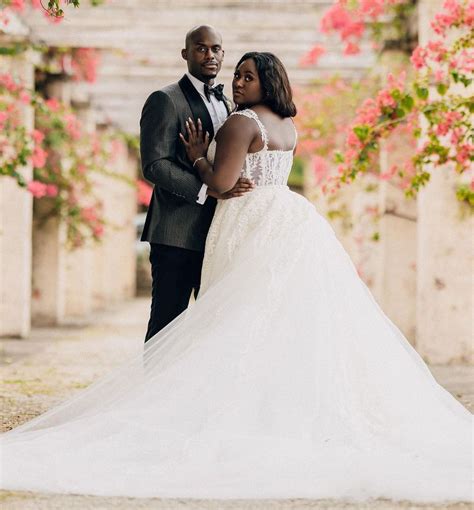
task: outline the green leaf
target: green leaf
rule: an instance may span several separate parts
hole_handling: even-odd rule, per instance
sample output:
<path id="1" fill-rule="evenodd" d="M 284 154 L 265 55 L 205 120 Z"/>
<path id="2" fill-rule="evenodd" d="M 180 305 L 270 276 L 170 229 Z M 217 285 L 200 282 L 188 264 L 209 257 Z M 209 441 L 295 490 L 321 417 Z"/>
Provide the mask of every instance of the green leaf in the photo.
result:
<path id="1" fill-rule="evenodd" d="M 401 92 L 397 89 L 393 89 L 390 94 L 396 100 L 400 100 L 401 96 Z"/>
<path id="2" fill-rule="evenodd" d="M 474 191 L 472 191 L 468 185 L 461 185 L 456 191 L 456 195 L 457 199 L 463 202 L 467 202 L 471 207 L 474 207 Z"/>
<path id="3" fill-rule="evenodd" d="M 403 108 L 397 107 L 395 111 L 395 114 L 397 118 L 401 118 L 405 116 L 405 110 Z"/>
<path id="4" fill-rule="evenodd" d="M 404 109 L 408 111 L 411 111 L 414 105 L 414 99 L 409 95 L 405 95 L 402 100 L 401 102 Z"/>
<path id="5" fill-rule="evenodd" d="M 361 142 L 363 142 L 367 139 L 369 132 L 369 127 L 365 125 L 360 125 L 362 126 L 357 126 L 353 128 L 354 133 L 355 133 Z"/>
<path id="6" fill-rule="evenodd" d="M 445 94 L 448 89 L 448 87 L 443 83 L 439 83 L 436 88 L 436 89 L 441 96 L 445 95 Z"/>
<path id="7" fill-rule="evenodd" d="M 427 99 L 429 95 L 429 91 L 427 88 L 423 87 L 417 87 L 416 92 L 418 97 L 422 99 Z"/>

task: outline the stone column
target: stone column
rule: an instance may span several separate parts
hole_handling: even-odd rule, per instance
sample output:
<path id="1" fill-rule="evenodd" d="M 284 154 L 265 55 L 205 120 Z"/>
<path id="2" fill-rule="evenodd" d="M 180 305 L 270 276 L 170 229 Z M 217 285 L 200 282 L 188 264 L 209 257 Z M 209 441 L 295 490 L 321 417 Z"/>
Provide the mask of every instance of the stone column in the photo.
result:
<path id="1" fill-rule="evenodd" d="M 33 280 L 32 303 L 32 319 L 34 324 L 39 326 L 54 325 L 59 323 L 64 319 L 65 303 L 65 276 L 66 230 L 64 225 L 55 215 L 45 220 L 52 206 L 52 199 L 43 198 L 35 201 L 34 208 L 33 233 Z"/>
<path id="2" fill-rule="evenodd" d="M 1 176 L 0 181 L 0 336 L 6 336 L 27 337 L 30 331 L 31 269 L 32 197 L 30 193 L 17 185 L 15 181 L 9 177 Z M 10 57 L 0 57 L 0 72 L 8 72 L 21 79 L 27 87 L 33 88 L 34 78 L 34 68 L 29 53 L 25 53 L 14 58 Z M 24 106 L 22 113 L 24 126 L 28 129 L 33 129 L 33 108 Z M 22 169 L 22 175 L 30 181 L 32 174 L 32 169 L 30 165 Z"/>
<path id="3" fill-rule="evenodd" d="M 378 275 L 379 285 L 379 302 L 385 313 L 403 333 L 411 343 L 415 345 L 416 317 L 416 244 L 417 238 L 416 201 L 405 197 L 404 192 L 393 184 L 385 181 L 379 183 L 382 207 L 379 224 L 380 240 L 380 259 Z M 396 163 L 398 159 L 405 160 L 408 155 L 406 149 L 399 155 L 394 151 L 387 150 L 386 144 L 382 144 L 381 157 L 380 163 L 382 172 L 386 172 L 391 165 Z M 399 142 L 398 147 L 403 148 L 405 144 Z M 397 134 L 398 139 L 403 135 Z M 407 147 L 410 141 L 406 140 Z"/>
<path id="4" fill-rule="evenodd" d="M 135 295 L 136 291 L 136 238 L 135 217 L 137 213 L 137 202 L 136 189 L 125 182 L 117 182 L 114 210 L 116 229 L 114 232 L 114 242 L 116 246 L 114 253 L 114 266 L 119 269 L 120 279 L 116 278 L 116 294 L 119 299 L 129 299 Z M 124 144 L 123 151 L 118 162 L 120 167 L 120 172 L 134 183 L 137 177 L 138 162 L 135 157 L 131 155 Z"/>
<path id="5" fill-rule="evenodd" d="M 426 360 L 432 363 L 473 363 L 472 308 L 473 303 L 472 284 L 473 238 L 474 217 L 466 212 L 455 196 L 455 186 L 459 179 L 447 166 L 434 169 L 429 183 L 419 194 L 418 206 L 417 339 L 417 349 Z M 441 9 L 442 0 L 421 0 L 420 5 L 420 44 L 424 44 L 434 36 L 429 21 Z"/>
<path id="6" fill-rule="evenodd" d="M 87 317 L 93 309 L 92 302 L 92 294 L 94 274 L 93 273 L 93 259 L 94 247 L 89 244 L 84 245 L 84 246 L 70 250 L 65 253 L 65 304 L 64 315 L 67 320 Z M 83 130 L 91 134 L 95 131 L 95 115 L 88 102 L 83 102 L 74 104 L 75 112 L 82 125 Z"/>
<path id="7" fill-rule="evenodd" d="M 66 269 L 66 226 L 55 216 L 48 218 L 48 213 L 51 207 L 51 202 L 47 199 L 43 198 L 35 201 L 34 208 L 33 251 L 33 282 L 32 305 L 32 320 L 35 325 L 52 325 L 60 323 L 64 319 L 65 313 Z M 56 80 L 49 85 L 48 93 L 53 97 L 68 104 L 70 100 L 70 87 L 67 82 Z"/>
<path id="8" fill-rule="evenodd" d="M 404 334 L 413 345 L 415 343 L 416 301 L 415 295 L 416 279 L 416 201 L 405 197 L 404 192 L 390 181 L 379 180 L 377 186 L 379 209 L 377 259 L 374 265 L 374 291 L 379 303 L 386 314 Z M 379 162 L 381 175 L 387 174 L 392 165 L 404 163 L 414 149 L 410 139 L 402 133 L 398 133 L 380 142 L 380 155 Z M 385 82 L 389 73 L 395 75 L 409 66 L 407 54 L 398 47 L 384 50 L 377 64 L 377 71 Z"/>
<path id="9" fill-rule="evenodd" d="M 124 181 L 98 174 L 96 178 L 96 189 L 103 200 L 104 214 L 106 225 L 103 240 L 94 250 L 94 265 L 93 300 L 95 308 L 102 308 L 111 303 L 132 297 L 135 293 L 135 278 L 136 266 L 134 217 L 137 209 L 135 188 Z M 137 173 L 137 161 L 129 155 L 126 148 L 122 145 L 122 149 L 118 148 L 113 160 L 108 166 L 113 172 L 134 181 Z"/>

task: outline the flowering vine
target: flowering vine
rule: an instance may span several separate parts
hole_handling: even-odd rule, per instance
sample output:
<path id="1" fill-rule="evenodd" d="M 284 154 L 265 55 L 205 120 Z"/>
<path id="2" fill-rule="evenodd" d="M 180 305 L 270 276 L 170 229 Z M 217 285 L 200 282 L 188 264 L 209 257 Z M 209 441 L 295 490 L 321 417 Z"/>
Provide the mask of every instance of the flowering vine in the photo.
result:
<path id="1" fill-rule="evenodd" d="M 331 163 L 336 152 L 344 142 L 346 126 L 351 122 L 358 106 L 363 100 L 375 93 L 380 84 L 380 76 L 369 75 L 355 81 L 335 76 L 326 79 L 320 83 L 315 83 L 310 87 L 295 90 L 295 98 L 299 113 L 296 119 L 299 136 L 297 155 L 306 161 L 311 172 L 312 184 L 311 193 L 317 202 L 325 202 L 325 212 L 328 217 L 339 224 L 343 232 L 347 235 L 355 225 L 364 225 L 352 232 L 355 245 L 362 241 L 362 230 L 364 239 L 378 240 L 377 225 L 380 215 L 375 206 L 361 211 L 355 212 L 347 202 L 345 190 L 337 188 L 327 189 L 333 179 L 337 179 L 337 167 Z M 379 161 L 375 160 L 372 169 L 372 177 L 361 180 L 356 185 L 366 192 L 373 193 L 377 190 L 377 180 L 373 176 L 380 172 Z"/>
<path id="2" fill-rule="evenodd" d="M 405 51 L 412 49 L 415 35 L 412 26 L 411 19 L 418 0 L 335 0 L 333 5 L 325 12 L 320 23 L 320 31 L 324 34 L 337 33 L 344 46 L 343 51 L 345 55 L 352 55 L 360 52 L 360 41 L 368 30 L 375 50 L 394 46 Z M 391 21 L 386 21 L 387 15 Z"/>
<path id="3" fill-rule="evenodd" d="M 442 12 L 437 14 L 432 23 L 433 28 L 440 38 L 428 42 L 426 46 L 416 48 L 411 57 L 411 62 L 416 71 L 415 79 L 407 83 L 405 74 L 388 76 L 387 85 L 379 91 L 374 99 L 368 97 L 357 111 L 356 117 L 349 127 L 343 151 L 336 154 L 339 176 L 331 183 L 337 187 L 342 182 L 349 182 L 372 167 L 379 150 L 381 141 L 402 126 L 415 138 L 425 137 L 412 156 L 401 164 L 392 166 L 389 177 L 396 176 L 402 180 L 406 195 L 412 197 L 429 181 L 431 169 L 450 163 L 457 173 L 461 174 L 471 169 L 474 156 L 474 132 L 472 126 L 472 114 L 474 110 L 474 97 L 463 93 L 459 89 L 470 87 L 473 79 L 474 65 L 474 1 L 445 0 Z M 474 206 L 474 187 L 472 183 L 470 188 L 463 184 L 456 192 L 458 198 Z M 449 46 L 445 42 L 446 31 L 456 28 L 459 34 Z M 423 134 L 420 117 L 425 122 L 426 128 Z"/>
<path id="4" fill-rule="evenodd" d="M 75 81 L 80 81 L 92 83 L 96 82 L 98 69 L 101 55 L 99 50 L 95 48 L 85 47 L 71 48 L 73 47 L 58 47 L 50 48 L 40 48 L 43 54 L 41 62 L 36 69 L 49 74 L 60 74 L 71 77 Z"/>
<path id="5" fill-rule="evenodd" d="M 0 174 L 14 178 L 20 186 L 24 187 L 37 199 L 49 198 L 49 210 L 45 219 L 51 215 L 60 217 L 66 223 L 68 244 L 73 248 L 80 246 L 88 239 L 100 240 L 104 232 L 105 223 L 102 212 L 102 202 L 94 191 L 94 173 L 100 173 L 123 180 L 132 185 L 136 185 L 133 181 L 108 169 L 123 149 L 125 151 L 125 144 L 117 133 L 102 132 L 91 134 L 86 133 L 78 119 L 71 109 L 55 99 L 44 99 L 36 93 L 29 91 L 20 83 L 16 81 L 9 74 L 0 75 L 0 121 L 2 128 L 0 139 L 1 156 L 0 161 Z M 28 131 L 21 123 L 21 105 L 33 106 L 35 113 L 35 129 Z M 30 163 L 33 168 L 33 179 L 28 182 L 21 173 L 21 167 Z"/>
<path id="6" fill-rule="evenodd" d="M 46 17 L 53 22 L 59 22 L 63 20 L 65 13 L 61 4 L 70 5 L 76 8 L 80 6 L 80 0 L 0 0 L 0 24 L 7 25 L 10 20 L 10 12 L 23 13 L 28 6 L 34 9 L 42 9 Z M 91 0 L 91 5 L 96 6 L 102 4 L 104 0 Z"/>

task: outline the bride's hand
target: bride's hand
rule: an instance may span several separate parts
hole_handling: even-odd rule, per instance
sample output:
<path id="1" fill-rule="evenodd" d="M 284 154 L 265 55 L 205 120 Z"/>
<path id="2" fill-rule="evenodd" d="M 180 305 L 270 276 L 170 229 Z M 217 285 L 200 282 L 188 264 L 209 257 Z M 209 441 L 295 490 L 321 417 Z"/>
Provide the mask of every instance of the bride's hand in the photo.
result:
<path id="1" fill-rule="evenodd" d="M 180 138 L 185 146 L 186 152 L 189 159 L 193 164 L 199 157 L 205 157 L 209 143 L 209 133 L 203 133 L 202 123 L 199 118 L 197 122 L 197 128 L 196 126 L 191 118 L 186 121 L 187 141 L 182 133 L 179 133 Z"/>

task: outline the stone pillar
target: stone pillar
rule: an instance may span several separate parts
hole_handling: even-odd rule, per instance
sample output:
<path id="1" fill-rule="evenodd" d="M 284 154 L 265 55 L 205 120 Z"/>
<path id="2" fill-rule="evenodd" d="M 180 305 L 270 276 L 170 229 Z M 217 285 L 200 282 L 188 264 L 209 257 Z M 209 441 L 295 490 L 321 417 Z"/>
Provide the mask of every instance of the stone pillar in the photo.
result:
<path id="1" fill-rule="evenodd" d="M 65 304 L 64 315 L 66 319 L 85 318 L 92 310 L 92 295 L 94 275 L 93 272 L 93 259 L 94 247 L 87 243 L 86 245 L 68 251 L 64 254 L 65 260 Z M 91 134 L 95 131 L 95 115 L 88 102 L 82 102 L 79 104 L 74 104 L 76 114 L 82 125 L 83 130 Z"/>
<path id="2" fill-rule="evenodd" d="M 473 300 L 472 289 L 473 235 L 474 218 L 463 210 L 463 205 L 459 203 L 455 196 L 455 186 L 459 179 L 447 166 L 433 170 L 429 184 L 420 192 L 418 203 L 417 324 L 417 349 L 426 360 L 432 363 L 473 363 L 472 342 L 472 310 Z M 433 35 L 429 21 L 441 7 L 442 0 L 421 0 L 420 5 L 420 44 L 425 44 Z"/>
<path id="3" fill-rule="evenodd" d="M 115 210 L 117 230 L 115 232 L 114 241 L 119 250 L 115 249 L 115 266 L 119 269 L 120 279 L 116 279 L 117 283 L 116 294 L 121 299 L 129 299 L 136 295 L 136 238 L 135 217 L 137 213 L 137 196 L 135 188 L 124 182 L 119 182 L 117 188 L 115 199 Z M 120 158 L 120 162 L 121 173 L 134 183 L 137 177 L 138 166 L 138 162 L 135 156 L 130 154 L 125 144 Z"/>
<path id="4" fill-rule="evenodd" d="M 129 298 L 135 295 L 135 278 L 136 266 L 134 217 L 137 209 L 135 188 L 125 181 L 98 174 L 96 178 L 96 189 L 103 200 L 104 214 L 106 225 L 103 240 L 94 250 L 94 267 L 93 300 L 95 308 L 102 308 L 113 302 Z M 108 170 L 134 181 L 137 174 L 137 161 L 129 155 L 125 146 L 121 144 L 121 150 L 118 146 L 113 161 L 110 162 Z"/>
<path id="5" fill-rule="evenodd" d="M 52 199 L 43 198 L 35 201 L 34 206 L 33 235 L 33 280 L 32 303 L 32 319 L 34 324 L 39 326 L 54 325 L 59 323 L 64 319 L 65 305 L 65 278 L 66 230 L 64 224 L 55 215 L 45 220 L 52 206 Z"/>
<path id="6" fill-rule="evenodd" d="M 24 337 L 28 336 L 30 329 L 31 269 L 32 197 L 28 191 L 18 186 L 14 180 L 9 177 L 1 176 L 0 181 L 0 336 L 9 336 Z M 23 81 L 27 87 L 33 88 L 34 78 L 34 68 L 28 52 L 14 58 L 10 57 L 0 57 L 0 72 L 9 72 Z M 33 128 L 33 113 L 32 108 L 24 106 L 23 111 L 23 123 L 28 130 Z M 23 176 L 29 180 L 33 169 L 29 166 L 22 169 Z"/>
<path id="7" fill-rule="evenodd" d="M 454 195 L 455 185 L 458 180 L 447 168 L 438 168 L 432 174 L 429 185 L 420 193 L 418 213 L 419 222 L 418 244 L 417 321 L 417 349 L 430 363 L 473 363 L 472 312 L 473 308 L 472 277 L 474 218 L 466 211 L 462 210 L 468 207 L 459 203 Z"/>
<path id="8" fill-rule="evenodd" d="M 386 314 L 403 333 L 411 343 L 415 345 L 416 321 L 416 242 L 417 238 L 416 203 L 405 198 L 403 192 L 389 183 L 381 183 L 381 191 L 383 196 L 384 208 L 380 223 L 381 262 L 380 281 L 380 304 Z"/>
<path id="9" fill-rule="evenodd" d="M 34 209 L 33 250 L 33 281 L 32 304 L 32 320 L 35 325 L 52 325 L 60 323 L 65 317 L 66 267 L 66 226 L 56 216 L 48 217 L 48 213 L 51 207 L 51 202 L 45 198 L 35 200 Z M 70 102 L 70 88 L 68 83 L 59 80 L 51 83 L 48 90 L 50 96 L 66 103 Z"/>

